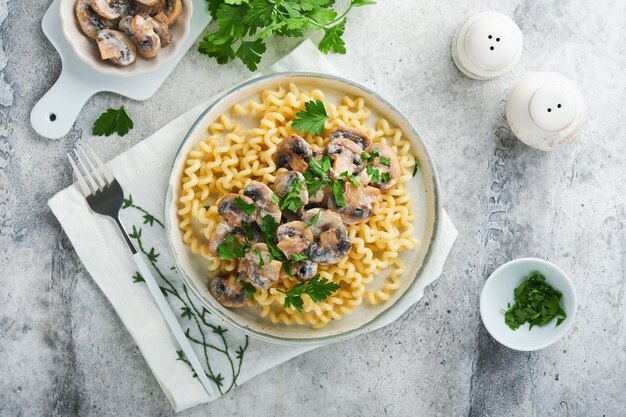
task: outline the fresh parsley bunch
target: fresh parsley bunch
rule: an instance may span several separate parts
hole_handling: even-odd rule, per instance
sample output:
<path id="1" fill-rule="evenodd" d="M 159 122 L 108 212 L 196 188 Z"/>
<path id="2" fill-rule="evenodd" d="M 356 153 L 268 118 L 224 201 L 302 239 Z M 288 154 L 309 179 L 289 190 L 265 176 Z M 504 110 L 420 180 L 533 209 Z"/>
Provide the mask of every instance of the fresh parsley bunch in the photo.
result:
<path id="1" fill-rule="evenodd" d="M 376 3 L 370 0 L 351 0 L 345 11 L 339 15 L 334 8 L 334 0 L 207 0 L 209 9 L 213 18 L 217 23 L 217 30 L 204 36 L 199 45 L 200 52 L 216 59 L 221 65 L 238 57 L 251 71 L 255 71 L 266 49 L 265 40 L 272 36 L 303 37 L 305 31 L 324 30 L 324 35 L 318 46 L 322 53 L 334 52 L 342 54 L 346 52 L 345 44 L 342 39 L 347 21 L 346 16 L 353 7 L 358 7 Z"/>

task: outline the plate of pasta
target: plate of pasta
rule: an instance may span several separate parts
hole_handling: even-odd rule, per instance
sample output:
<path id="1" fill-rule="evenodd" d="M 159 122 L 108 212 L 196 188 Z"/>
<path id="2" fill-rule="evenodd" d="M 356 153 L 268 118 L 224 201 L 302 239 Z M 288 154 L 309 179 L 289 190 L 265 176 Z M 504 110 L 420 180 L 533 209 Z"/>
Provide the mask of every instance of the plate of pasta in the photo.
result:
<path id="1" fill-rule="evenodd" d="M 420 278 L 436 242 L 441 208 L 438 196 L 438 180 L 434 164 L 419 133 L 403 114 L 384 98 L 358 83 L 331 75 L 297 72 L 272 74 L 245 82 L 223 95 L 200 116 L 183 141 L 174 160 L 164 209 L 168 239 L 180 276 L 210 312 L 251 335 L 267 340 L 289 344 L 326 343 L 373 329 Z"/>

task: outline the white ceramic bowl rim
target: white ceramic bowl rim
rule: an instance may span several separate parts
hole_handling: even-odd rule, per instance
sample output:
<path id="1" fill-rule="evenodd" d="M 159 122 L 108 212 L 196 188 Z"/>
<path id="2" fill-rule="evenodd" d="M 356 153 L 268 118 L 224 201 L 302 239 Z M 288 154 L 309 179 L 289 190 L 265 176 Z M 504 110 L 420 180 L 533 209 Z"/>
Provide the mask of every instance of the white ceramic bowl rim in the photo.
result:
<path id="1" fill-rule="evenodd" d="M 481 317 L 485 314 L 492 314 L 484 311 L 483 295 L 490 283 L 498 276 L 501 271 L 519 263 L 527 262 L 547 266 L 556 270 L 567 287 L 574 307 L 573 311 L 567 311 L 567 323 L 550 337 L 545 342 L 534 345 L 530 348 L 523 348 L 512 343 L 501 337 L 499 333 L 486 324 L 484 318 L 482 321 L 489 334 L 499 343 L 511 349 L 521 351 L 533 351 L 543 349 L 555 343 L 567 334 L 573 324 L 577 311 L 578 305 L 576 292 L 572 282 L 568 275 L 560 268 L 556 265 L 548 261 L 538 258 L 526 257 L 524 258 L 518 258 L 505 263 L 496 269 L 485 282 L 482 288 L 479 308 Z"/>
<path id="2" fill-rule="evenodd" d="M 435 209 L 432 236 L 422 264 L 407 289 L 397 298 L 393 304 L 369 321 L 355 328 L 331 335 L 322 337 L 300 338 L 281 337 L 264 333 L 241 325 L 218 309 L 203 301 L 203 296 L 196 287 L 193 281 L 179 265 L 175 257 L 174 258 L 177 270 L 184 283 L 202 303 L 205 307 L 229 324 L 256 338 L 281 344 L 296 345 L 321 345 L 341 341 L 365 332 L 368 327 L 375 326 L 378 321 L 383 320 L 406 295 L 415 284 L 431 260 L 433 249 L 438 242 L 440 233 L 442 208 L 439 193 L 439 179 L 432 155 L 425 143 L 423 137 L 408 118 L 394 105 L 379 94 L 357 82 L 334 75 L 304 71 L 289 71 L 285 72 L 278 72 L 250 79 L 230 89 L 210 104 L 207 108 L 197 119 L 191 127 L 182 142 L 177 151 L 172 164 L 173 167 L 184 145 L 205 117 L 217 104 L 242 88 L 249 86 L 261 81 L 284 77 L 307 77 L 328 79 L 338 81 L 359 89 L 377 98 L 394 112 L 410 126 L 415 136 L 419 140 L 432 171 L 433 193 L 433 198 Z M 164 210 L 166 225 L 171 224 L 170 207 L 173 202 L 173 188 L 169 181 Z M 176 253 L 169 229 L 166 228 L 168 243 L 171 253 Z"/>

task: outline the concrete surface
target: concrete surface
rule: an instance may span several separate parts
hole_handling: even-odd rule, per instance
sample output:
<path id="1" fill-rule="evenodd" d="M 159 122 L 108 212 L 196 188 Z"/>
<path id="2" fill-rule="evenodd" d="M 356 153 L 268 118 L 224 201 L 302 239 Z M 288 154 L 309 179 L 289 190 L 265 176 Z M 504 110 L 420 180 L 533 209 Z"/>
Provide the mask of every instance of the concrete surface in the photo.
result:
<path id="1" fill-rule="evenodd" d="M 377 332 L 308 353 L 263 374 L 215 403 L 185 411 L 180 416 L 409 416 L 626 416 L 626 313 L 624 292 L 626 267 L 626 120 L 626 1 L 486 1 L 390 0 L 352 12 L 346 35 L 348 55 L 329 57 L 345 74 L 378 90 L 397 104 L 425 132 L 439 168 L 445 205 L 461 233 L 441 278 L 410 311 L 397 322 Z M 0 1 L 0 411 L 1 416 L 167 416 L 173 412 L 128 333 L 83 268 L 45 202 L 72 179 L 64 153 L 80 140 L 87 141 L 107 159 L 120 153 L 192 105 L 250 76 L 239 62 L 221 66 L 191 50 L 157 94 L 146 102 L 134 102 L 112 94 L 100 94 L 88 101 L 71 134 L 54 142 L 38 137 L 29 125 L 29 111 L 60 74 L 60 60 L 40 30 L 40 21 L 50 0 Z M 581 302 L 573 330 L 556 345 L 535 353 L 514 352 L 497 344 L 482 326 L 477 309 L 482 282 L 500 263 L 521 256 L 536 256 L 553 261 L 572 276 Z M 580 139 L 550 154 L 525 147 L 512 136 L 503 117 L 505 90 L 526 71 L 557 70 L 572 78 L 582 88 L 589 106 L 589 119 Z M 455 28 L 471 13 L 492 9 L 502 11 L 518 22 L 525 36 L 524 54 L 514 72 L 491 82 L 477 82 L 464 77 L 450 60 L 449 43 Z M 123 104 L 134 117 L 136 127 L 127 137 L 94 138 L 89 129 L 99 112 Z M 264 68 L 299 42 L 290 39 L 272 42 L 263 63 Z"/>

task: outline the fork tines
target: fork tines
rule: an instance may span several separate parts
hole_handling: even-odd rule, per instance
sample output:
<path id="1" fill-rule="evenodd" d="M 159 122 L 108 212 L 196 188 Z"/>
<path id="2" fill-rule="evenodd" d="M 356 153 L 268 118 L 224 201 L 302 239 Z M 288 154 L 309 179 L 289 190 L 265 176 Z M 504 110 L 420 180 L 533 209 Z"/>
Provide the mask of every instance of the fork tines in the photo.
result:
<path id="1" fill-rule="evenodd" d="M 90 145 L 85 143 L 89 154 L 86 152 L 82 145 L 78 145 L 73 151 L 78 164 L 74 160 L 71 153 L 66 153 L 70 162 L 82 193 L 86 197 L 94 194 L 110 185 L 115 179 L 112 173 L 104 163 L 97 155 Z"/>

